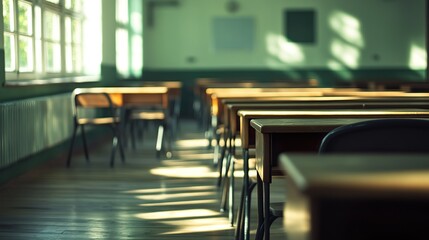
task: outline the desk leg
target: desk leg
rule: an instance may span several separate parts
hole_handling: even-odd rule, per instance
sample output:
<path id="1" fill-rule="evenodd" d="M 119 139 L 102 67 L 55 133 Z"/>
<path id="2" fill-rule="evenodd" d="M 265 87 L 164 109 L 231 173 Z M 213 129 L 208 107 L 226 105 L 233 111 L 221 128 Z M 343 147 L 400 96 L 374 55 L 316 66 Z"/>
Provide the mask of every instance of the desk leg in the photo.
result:
<path id="1" fill-rule="evenodd" d="M 234 181 L 235 180 L 234 178 L 235 164 L 234 157 L 232 157 L 230 162 L 231 166 L 230 184 L 229 187 L 229 217 L 231 225 L 232 226 L 233 226 L 234 214 L 234 190 L 235 186 Z"/>
<path id="2" fill-rule="evenodd" d="M 249 239 L 250 229 L 250 216 L 250 211 L 249 180 L 249 151 L 247 148 L 243 148 L 243 171 L 244 173 L 243 178 L 243 182 L 244 196 L 241 197 L 244 197 L 244 221 L 243 232 L 244 234 L 243 239 Z"/>
<path id="3" fill-rule="evenodd" d="M 264 230 L 265 240 L 269 240 L 270 238 L 270 227 L 271 223 L 270 204 L 270 183 L 268 182 L 263 182 L 264 194 L 263 198 L 264 212 Z"/>
<path id="4" fill-rule="evenodd" d="M 231 136 L 228 134 L 229 135 L 225 134 L 230 132 L 231 131 L 226 131 L 228 132 L 224 133 L 224 142 L 225 144 L 223 148 L 222 147 L 221 155 L 218 159 L 216 156 L 216 151 L 213 158 L 216 159 L 216 163 L 215 166 L 217 165 L 219 169 L 219 175 L 217 184 L 218 188 L 221 184 L 222 178 L 223 165 L 225 156 L 228 158 L 231 153 L 231 147 L 232 149 L 231 142 Z M 228 151 L 226 150 L 228 147 Z"/>
<path id="5" fill-rule="evenodd" d="M 258 207 L 257 205 L 258 213 L 258 223 L 256 235 L 255 239 L 257 240 L 261 240 L 263 239 L 264 223 L 264 207 L 263 202 L 264 198 L 263 187 L 263 183 L 261 178 L 257 172 L 257 201 Z"/>

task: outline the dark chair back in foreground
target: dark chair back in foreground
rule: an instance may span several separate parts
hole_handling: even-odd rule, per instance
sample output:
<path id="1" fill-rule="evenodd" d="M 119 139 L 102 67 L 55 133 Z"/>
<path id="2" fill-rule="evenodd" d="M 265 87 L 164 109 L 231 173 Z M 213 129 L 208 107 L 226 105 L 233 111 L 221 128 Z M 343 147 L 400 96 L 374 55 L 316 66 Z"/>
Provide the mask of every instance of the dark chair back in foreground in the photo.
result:
<path id="1" fill-rule="evenodd" d="M 421 119 L 377 119 L 365 121 L 336 128 L 326 135 L 322 141 L 319 149 L 319 153 L 405 153 L 429 153 L 429 120 Z"/>

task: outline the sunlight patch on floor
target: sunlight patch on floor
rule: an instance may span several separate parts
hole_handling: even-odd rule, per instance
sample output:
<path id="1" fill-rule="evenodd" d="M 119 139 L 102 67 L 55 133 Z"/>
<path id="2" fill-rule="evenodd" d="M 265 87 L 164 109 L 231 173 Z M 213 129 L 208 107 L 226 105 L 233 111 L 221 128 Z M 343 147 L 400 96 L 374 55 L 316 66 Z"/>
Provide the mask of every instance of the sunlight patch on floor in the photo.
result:
<path id="1" fill-rule="evenodd" d="M 166 202 L 147 203 L 140 204 L 137 206 L 146 207 L 151 207 L 170 206 L 175 206 L 190 205 L 207 204 L 211 204 L 216 203 L 219 201 L 215 199 L 207 199 L 205 200 L 196 200 L 190 201 L 188 200 L 184 201 Z"/>
<path id="2" fill-rule="evenodd" d="M 199 166 L 201 167 L 162 167 L 151 169 L 150 172 L 151 174 L 156 175 L 168 177 L 183 178 L 216 178 L 219 174 L 208 167 L 204 166 Z"/>
<path id="3" fill-rule="evenodd" d="M 163 235 L 180 234 L 192 233 L 199 232 L 210 232 L 226 230 L 232 229 L 228 219 L 223 217 L 218 217 L 214 218 L 208 218 L 194 219 L 190 219 L 178 221 L 163 221 L 162 223 L 179 227 L 178 229 L 171 231 L 163 233 Z"/>
<path id="4" fill-rule="evenodd" d="M 184 191 L 188 192 L 189 191 L 209 190 L 214 190 L 215 188 L 215 186 L 190 186 L 186 187 L 163 187 L 148 189 L 138 189 L 126 191 L 123 193 L 128 193 L 132 194 L 134 193 L 138 194 L 151 193 L 163 193 L 167 192 Z"/>
<path id="5" fill-rule="evenodd" d="M 187 139 L 185 140 L 177 140 L 175 143 L 176 146 L 180 148 L 192 148 L 203 147 L 207 147 L 208 145 L 208 140 L 206 139 Z"/>
<path id="6" fill-rule="evenodd" d="M 178 198 L 185 198 L 196 197 L 209 196 L 213 196 L 215 193 L 212 191 L 208 191 L 210 192 L 188 192 L 180 193 L 166 194 L 160 193 L 162 194 L 141 195 L 135 197 L 138 199 L 145 200 L 164 200 Z"/>
<path id="7" fill-rule="evenodd" d="M 143 219 L 150 220 L 171 219 L 180 219 L 180 223 L 182 223 L 187 220 L 182 219 L 193 218 L 210 217 L 215 216 L 219 216 L 220 214 L 219 212 L 207 209 L 191 209 L 187 210 L 182 210 L 162 211 L 146 213 L 142 213 L 136 214 L 136 217 Z M 200 219 L 195 219 L 198 220 Z"/>

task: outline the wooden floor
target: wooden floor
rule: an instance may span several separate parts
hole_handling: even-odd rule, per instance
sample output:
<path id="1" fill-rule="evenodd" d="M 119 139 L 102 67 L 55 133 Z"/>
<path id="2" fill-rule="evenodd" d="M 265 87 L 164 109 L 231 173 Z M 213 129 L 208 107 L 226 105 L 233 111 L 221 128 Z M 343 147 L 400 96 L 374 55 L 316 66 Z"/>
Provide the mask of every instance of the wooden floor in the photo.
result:
<path id="1" fill-rule="evenodd" d="M 110 144 L 90 150 L 91 163 L 86 164 L 82 154 L 76 153 L 73 158 L 71 168 L 66 169 L 63 161 L 54 161 L 0 188 L 0 239 L 165 239 L 194 239 L 217 240 L 234 239 L 234 228 L 230 226 L 226 214 L 219 211 L 219 191 L 215 185 L 217 174 L 212 165 L 212 150 L 206 149 L 207 141 L 195 122 L 185 121 L 181 123 L 178 139 L 174 144 L 173 157 L 159 161 L 155 157 L 155 131 L 149 128 L 146 141 L 138 143 L 137 149 L 126 148 L 126 163 L 122 164 L 118 161 L 112 170 L 109 165 Z M 285 239 L 281 218 L 272 225 L 272 239 Z M 255 200 L 253 200 L 253 216 L 256 217 Z M 240 185 L 236 189 L 237 199 L 240 192 Z M 256 221 L 252 221 L 252 226 L 256 226 Z M 240 183 L 241 177 L 236 181 Z"/>

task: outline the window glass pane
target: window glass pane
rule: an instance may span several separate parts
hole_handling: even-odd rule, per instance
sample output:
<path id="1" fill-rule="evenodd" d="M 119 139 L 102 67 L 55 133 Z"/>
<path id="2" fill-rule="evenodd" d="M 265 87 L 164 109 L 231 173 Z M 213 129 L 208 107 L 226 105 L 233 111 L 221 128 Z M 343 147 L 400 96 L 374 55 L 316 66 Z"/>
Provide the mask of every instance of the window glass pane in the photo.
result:
<path id="1" fill-rule="evenodd" d="M 137 77 L 141 76 L 141 73 L 143 65 L 143 40 L 141 36 L 136 34 L 132 38 L 132 53 L 133 53 L 131 57 L 132 57 L 132 71 L 134 76 Z"/>
<path id="2" fill-rule="evenodd" d="M 32 18 L 33 20 L 32 11 L 32 7 L 30 4 L 23 2 L 19 1 L 18 4 L 18 8 L 19 14 L 18 19 L 19 17 L 18 26 L 19 24 L 18 28 L 20 33 L 28 35 L 32 35 L 33 31 L 32 30 Z"/>
<path id="3" fill-rule="evenodd" d="M 4 36 L 4 41 L 5 61 L 5 68 L 6 72 L 11 72 L 16 71 L 16 65 L 15 63 L 16 59 L 15 54 L 15 50 L 14 52 L 15 46 L 14 35 L 9 34 L 5 33 Z"/>
<path id="4" fill-rule="evenodd" d="M 73 42 L 76 43 L 81 43 L 82 41 L 82 36 L 81 34 L 82 30 L 81 21 L 74 19 L 72 22 L 73 25 L 72 26 Z"/>
<path id="5" fill-rule="evenodd" d="M 73 50 L 73 64 L 75 69 L 73 70 L 77 73 L 81 73 L 83 69 L 82 60 L 82 49 L 81 45 L 74 45 Z"/>
<path id="6" fill-rule="evenodd" d="M 129 60 L 128 51 L 129 47 L 128 40 L 128 32 L 124 29 L 117 29 L 116 32 L 116 63 L 117 69 L 120 74 L 124 76 L 128 76 L 129 74 Z"/>
<path id="7" fill-rule="evenodd" d="M 49 72 L 60 72 L 61 70 L 61 59 L 60 44 L 58 43 L 46 43 L 45 46 L 46 71 Z"/>
<path id="8" fill-rule="evenodd" d="M 59 0 L 47 0 L 45 1 L 57 4 L 59 3 Z"/>
<path id="9" fill-rule="evenodd" d="M 45 38 L 49 40 L 55 41 L 59 41 L 60 39 L 60 16 L 57 14 L 50 11 L 45 11 L 45 23 L 44 21 Z"/>
<path id="10" fill-rule="evenodd" d="M 66 72 L 68 73 L 72 73 L 74 68 L 73 57 L 72 49 L 72 45 L 71 44 L 67 44 L 66 47 L 66 53 L 65 51 L 66 57 Z"/>
<path id="11" fill-rule="evenodd" d="M 2 1 L 3 5 L 3 13 L 4 29 L 11 32 L 14 31 L 14 17 L 13 4 L 13 0 L 4 0 Z"/>
<path id="12" fill-rule="evenodd" d="M 81 47 L 80 45 L 76 45 L 68 44 L 66 47 L 66 71 L 67 73 L 71 73 L 73 72 L 78 73 L 82 72 L 83 65 L 82 64 L 82 60 Z"/>
<path id="13" fill-rule="evenodd" d="M 82 0 L 65 0 L 65 7 L 68 9 L 78 12 L 80 12 L 82 8 Z"/>
<path id="14" fill-rule="evenodd" d="M 116 18 L 117 22 L 124 23 L 122 24 L 127 24 L 128 22 L 128 0 L 116 0 Z"/>
<path id="15" fill-rule="evenodd" d="M 65 20 L 65 39 L 66 43 L 71 43 L 72 41 L 72 24 L 71 19 L 70 17 L 66 17 Z"/>
<path id="16" fill-rule="evenodd" d="M 22 72 L 32 72 L 34 71 L 33 58 L 33 41 L 31 37 L 26 37 L 20 36 L 19 41 L 18 55 L 19 59 L 19 71 Z"/>

